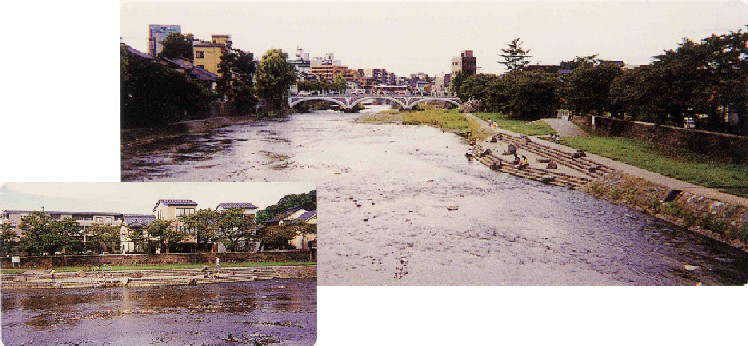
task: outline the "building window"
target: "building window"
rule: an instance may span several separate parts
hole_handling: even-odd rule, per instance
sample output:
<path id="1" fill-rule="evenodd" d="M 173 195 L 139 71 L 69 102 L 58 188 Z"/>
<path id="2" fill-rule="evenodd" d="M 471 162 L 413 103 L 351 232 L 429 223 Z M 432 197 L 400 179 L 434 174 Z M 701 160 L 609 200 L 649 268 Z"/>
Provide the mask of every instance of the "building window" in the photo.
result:
<path id="1" fill-rule="evenodd" d="M 177 215 L 180 216 L 186 215 L 190 215 L 194 213 L 194 209 L 186 208 L 177 208 Z"/>
<path id="2" fill-rule="evenodd" d="M 204 54 L 206 52 L 202 51 L 196 51 L 195 56 L 196 54 L 195 58 L 203 58 L 205 57 Z"/>

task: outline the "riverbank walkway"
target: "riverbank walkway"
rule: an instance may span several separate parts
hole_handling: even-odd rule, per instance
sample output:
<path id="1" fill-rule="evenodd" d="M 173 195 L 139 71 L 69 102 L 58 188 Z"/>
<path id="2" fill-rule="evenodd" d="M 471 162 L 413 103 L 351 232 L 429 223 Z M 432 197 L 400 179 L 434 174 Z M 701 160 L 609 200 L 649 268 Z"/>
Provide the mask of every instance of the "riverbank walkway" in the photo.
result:
<path id="1" fill-rule="evenodd" d="M 465 116 L 472 122 L 480 124 L 481 130 L 493 134 L 498 134 L 501 138 L 500 142 L 505 142 L 504 146 L 487 144 L 483 142 L 478 143 L 479 151 L 483 146 L 494 147 L 491 152 L 500 154 L 506 148 L 507 144 L 512 143 L 518 146 L 518 155 L 524 155 L 528 157 L 531 169 L 539 169 L 541 173 L 552 174 L 555 173 L 545 169 L 546 163 L 538 163 L 539 158 L 554 160 L 560 168 L 556 172 L 569 174 L 569 170 L 588 181 L 602 175 L 590 172 L 583 172 L 596 165 L 600 165 L 599 173 L 606 173 L 614 170 L 626 174 L 643 179 L 652 183 L 666 187 L 671 190 L 685 191 L 711 199 L 748 208 L 748 199 L 721 192 L 717 190 L 672 178 L 621 162 L 587 152 L 580 158 L 572 158 L 578 150 L 536 137 L 530 137 L 492 126 L 487 122 L 467 112 Z M 555 128 L 552 121 L 548 124 Z M 517 145 L 523 142 L 527 145 Z M 569 131 L 564 134 L 572 133 Z M 556 125 L 560 127 L 565 125 Z"/>

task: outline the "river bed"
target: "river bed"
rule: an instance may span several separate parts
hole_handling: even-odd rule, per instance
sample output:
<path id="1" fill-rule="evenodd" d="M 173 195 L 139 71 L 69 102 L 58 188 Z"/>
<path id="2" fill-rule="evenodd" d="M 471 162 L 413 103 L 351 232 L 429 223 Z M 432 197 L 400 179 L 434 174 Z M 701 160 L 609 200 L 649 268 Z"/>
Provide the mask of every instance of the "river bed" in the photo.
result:
<path id="1" fill-rule="evenodd" d="M 165 147 L 148 154 L 123 159 L 123 181 L 309 181 L 317 184 L 319 202 L 318 279 L 324 285 L 736 285 L 748 282 L 748 254 L 633 210 L 594 198 L 582 192 L 550 186 L 492 171 L 479 163 L 466 160 L 467 143 L 457 135 L 426 126 L 381 125 L 356 123 L 357 114 L 322 111 L 294 115 L 283 121 L 265 121 L 227 127 L 206 134 L 186 136 L 179 140 L 182 149 L 175 150 Z"/>
<path id="2" fill-rule="evenodd" d="M 5 345 L 60 344 L 100 345 L 105 344 L 137 345 L 150 344 L 183 345 L 189 344 L 274 343 L 289 345 L 313 345 L 316 338 L 316 279 L 273 279 L 264 281 L 186 286 L 170 286 L 134 288 L 56 289 L 6 290 L 2 291 L 2 340 Z"/>

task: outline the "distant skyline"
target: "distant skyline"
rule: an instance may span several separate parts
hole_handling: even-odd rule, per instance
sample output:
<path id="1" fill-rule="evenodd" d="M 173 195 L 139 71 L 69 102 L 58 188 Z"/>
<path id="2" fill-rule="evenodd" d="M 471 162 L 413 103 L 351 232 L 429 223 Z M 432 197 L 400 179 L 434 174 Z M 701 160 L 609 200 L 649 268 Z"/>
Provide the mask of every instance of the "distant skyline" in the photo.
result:
<path id="1" fill-rule="evenodd" d="M 40 210 L 42 206 L 46 210 L 116 212 L 139 214 L 151 214 L 153 206 L 160 199 L 191 199 L 198 203 L 198 209 L 214 209 L 219 202 L 250 202 L 261 209 L 274 204 L 285 195 L 309 192 L 316 188 L 312 183 L 294 182 L 199 183 L 74 183 L 0 183 L 0 210 Z"/>
<path id="2" fill-rule="evenodd" d="M 450 59 L 462 50 L 472 49 L 477 57 L 479 73 L 499 73 L 504 69 L 497 61 L 497 52 L 514 38 L 519 36 L 527 48 L 532 49 L 532 63 L 553 64 L 579 56 L 598 54 L 602 59 L 621 60 L 633 65 L 647 64 L 665 49 L 675 48 L 684 36 L 696 40 L 715 33 L 719 34 L 744 28 L 748 21 L 748 4 L 735 0 L 724 2 L 544 2 L 521 3 L 513 2 L 484 3 L 480 2 L 299 2 L 140 2 L 122 1 L 120 29 L 122 40 L 137 49 L 147 52 L 147 24 L 179 24 L 183 33 L 192 33 L 202 39 L 209 39 L 211 34 L 231 34 L 234 47 L 253 52 L 258 59 L 269 48 L 281 48 L 293 59 L 297 45 L 314 57 L 332 51 L 348 68 L 384 68 L 399 75 L 423 72 L 431 75 L 450 71 Z"/>

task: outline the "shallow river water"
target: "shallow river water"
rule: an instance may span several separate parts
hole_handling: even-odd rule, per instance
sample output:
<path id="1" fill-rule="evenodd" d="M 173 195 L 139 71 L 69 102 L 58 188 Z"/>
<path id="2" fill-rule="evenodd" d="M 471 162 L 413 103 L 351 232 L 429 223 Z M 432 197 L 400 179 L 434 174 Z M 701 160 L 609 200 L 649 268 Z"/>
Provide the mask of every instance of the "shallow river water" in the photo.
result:
<path id="1" fill-rule="evenodd" d="M 741 284 L 748 282 L 748 256 L 744 253 L 627 208 L 596 199 L 581 192 L 550 186 L 494 172 L 479 163 L 466 161 L 467 143 L 458 136 L 425 126 L 380 125 L 355 123 L 356 114 L 321 111 L 316 113 L 296 114 L 288 120 L 231 126 L 208 134 L 185 136 L 186 149 L 160 151 L 139 157 L 126 157 L 123 163 L 123 180 L 216 181 L 311 181 L 317 184 L 319 203 L 318 280 L 322 285 L 403 285 L 484 284 L 495 285 L 554 284 L 653 285 Z"/>
<path id="2" fill-rule="evenodd" d="M 4 345 L 62 344 L 89 345 L 115 344 L 128 345 L 161 344 L 171 345 L 249 343 L 277 343 L 291 345 L 313 345 L 316 338 L 316 279 L 274 279 L 273 280 L 238 283 L 132 288 L 61 289 L 3 290 L 2 295 L 2 340 Z"/>

